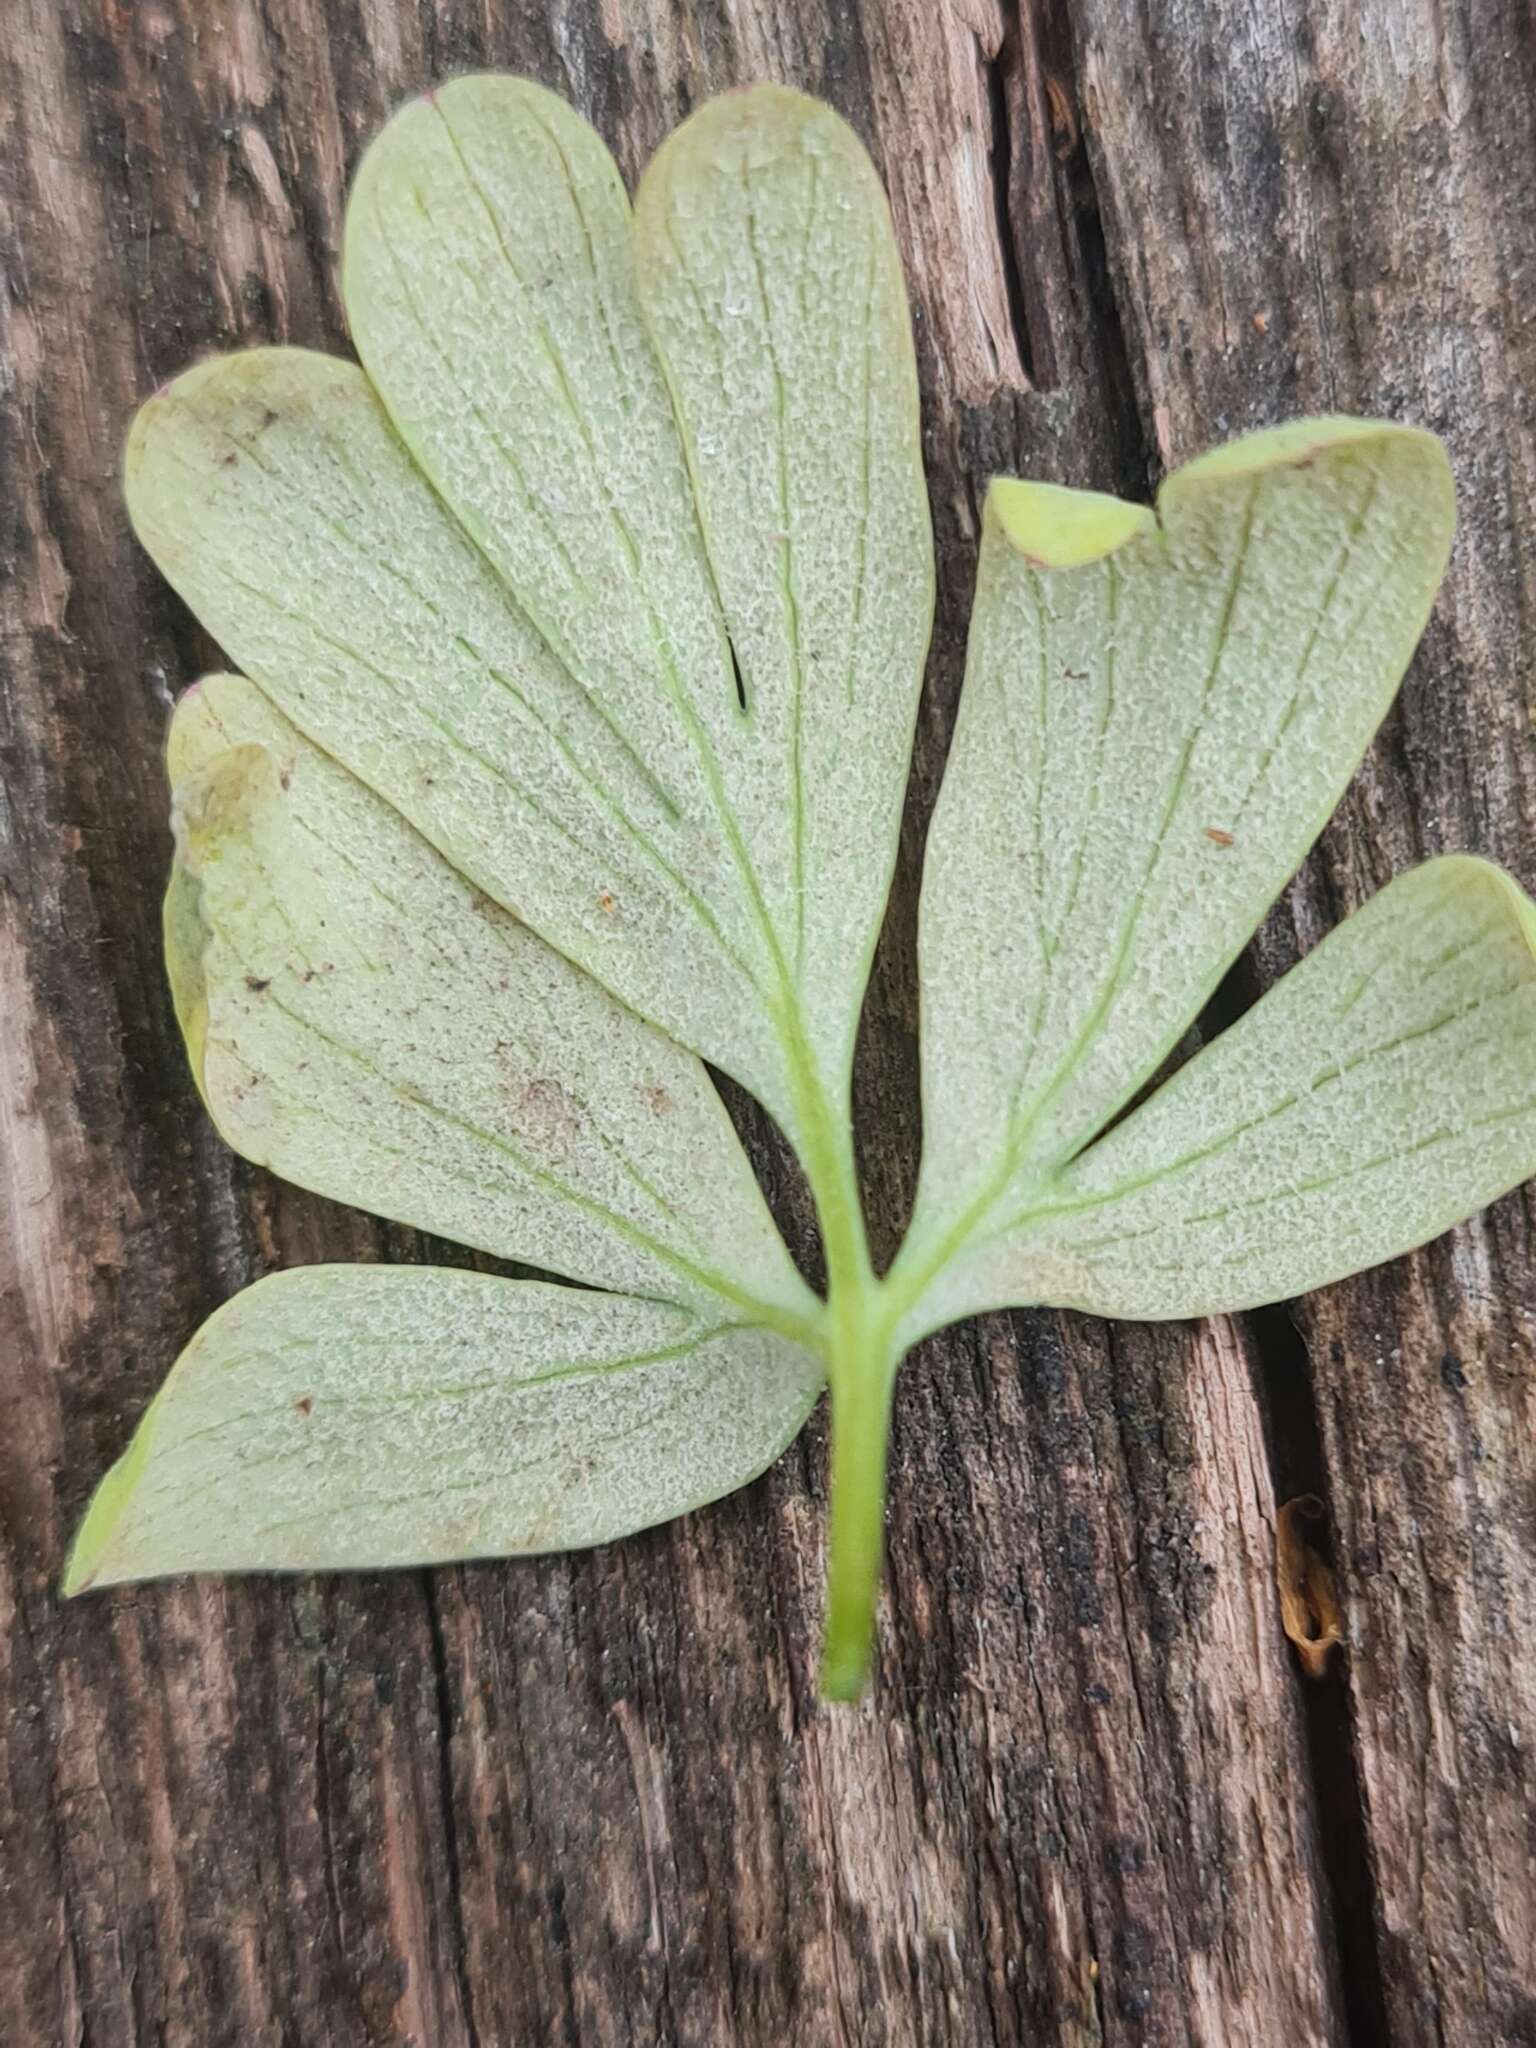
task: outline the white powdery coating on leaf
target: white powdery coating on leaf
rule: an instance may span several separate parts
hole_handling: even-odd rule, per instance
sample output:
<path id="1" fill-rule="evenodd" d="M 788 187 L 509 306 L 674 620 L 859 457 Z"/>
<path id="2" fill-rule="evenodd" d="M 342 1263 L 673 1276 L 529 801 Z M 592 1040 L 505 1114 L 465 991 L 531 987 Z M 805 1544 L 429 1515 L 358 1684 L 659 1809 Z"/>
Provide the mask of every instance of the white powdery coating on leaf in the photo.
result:
<path id="1" fill-rule="evenodd" d="M 612 158 L 572 110 L 527 81 L 474 77 L 402 110 L 367 153 L 348 214 L 343 288 L 365 370 L 295 350 L 263 350 L 195 368 L 143 409 L 128 447 L 134 525 L 170 580 L 254 679 L 213 678 L 174 726 L 179 855 L 165 920 L 173 989 L 207 1102 L 233 1145 L 308 1187 L 626 1293 L 602 1296 L 454 1273 L 310 1269 L 250 1289 L 200 1331 L 86 1520 L 70 1585 L 198 1567 L 318 1568 L 572 1547 L 666 1518 L 751 1478 L 797 1430 L 820 1383 L 819 1326 L 696 1053 L 753 1089 L 797 1142 L 832 1218 L 857 1017 L 893 866 L 934 590 L 910 325 L 884 197 L 855 135 L 827 107 L 773 86 L 709 103 L 662 147 L 631 213 Z M 1057 487 L 1005 482 L 989 501 L 958 733 L 930 839 L 921 918 L 925 1151 L 915 1219 L 886 1295 L 907 1338 L 974 1309 L 1038 1299 L 1120 1315 L 1185 1316 L 1277 1298 L 1406 1249 L 1474 1210 L 1536 1166 L 1536 911 L 1495 871 L 1453 859 L 1399 881 L 1141 1110 L 1100 1138 L 1177 1042 L 1325 822 L 1399 682 L 1442 572 L 1454 510 L 1444 451 L 1422 433 L 1327 419 L 1251 438 L 1170 477 L 1152 513 Z"/>
<path id="2" fill-rule="evenodd" d="M 714 762 L 744 742 L 729 649 L 705 558 L 669 397 L 638 315 L 629 202 L 601 138 L 562 101 L 526 80 L 487 76 L 463 78 L 398 113 L 366 153 L 349 206 L 342 287 L 359 353 L 405 444 L 558 662 L 569 694 L 601 706 L 615 750 L 641 761 L 674 812 L 639 819 L 726 932 L 755 984 L 767 985 L 770 963 L 732 858 Z M 740 1004 L 740 989 L 718 961 L 703 982 L 695 961 L 669 990 L 669 934 L 656 932 L 644 955 L 613 948 L 594 957 L 631 1001 L 675 1014 L 709 994 Z M 693 1031 L 713 1058 L 730 1049 L 720 1033 L 724 1011 Z M 539 905 L 555 942 L 572 951 L 558 908 Z"/>

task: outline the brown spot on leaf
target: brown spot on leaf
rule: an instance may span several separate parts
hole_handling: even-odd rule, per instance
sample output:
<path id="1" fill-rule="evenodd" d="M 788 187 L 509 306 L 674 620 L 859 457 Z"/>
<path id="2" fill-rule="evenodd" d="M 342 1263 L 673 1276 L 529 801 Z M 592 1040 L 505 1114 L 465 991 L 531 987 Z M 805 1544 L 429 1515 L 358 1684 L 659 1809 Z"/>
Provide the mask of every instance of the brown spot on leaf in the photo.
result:
<path id="1" fill-rule="evenodd" d="M 313 1408 L 313 1397 L 306 1395 L 295 1400 L 294 1405 L 300 1415 L 309 1416 Z"/>
<path id="2" fill-rule="evenodd" d="M 648 1107 L 658 1116 L 670 1115 L 675 1108 L 674 1100 L 664 1086 L 658 1083 L 654 1083 L 647 1086 L 644 1091 L 644 1099 Z"/>
<path id="3" fill-rule="evenodd" d="M 597 901 L 599 909 L 606 914 L 611 915 L 617 907 L 615 898 L 609 890 L 604 890 L 599 893 Z"/>
<path id="4" fill-rule="evenodd" d="M 270 977 L 259 977 L 248 973 L 244 978 L 246 988 L 253 993 L 261 993 L 266 991 L 271 985 Z"/>
<path id="5" fill-rule="evenodd" d="M 1206 827 L 1203 834 L 1214 844 L 1221 847 L 1229 847 L 1234 844 L 1233 834 L 1219 828 Z"/>
<path id="6" fill-rule="evenodd" d="M 516 1095 L 515 1116 L 519 1128 L 529 1136 L 536 1136 L 557 1144 L 569 1141 L 576 1133 L 582 1121 L 582 1113 L 578 1103 L 558 1080 L 549 1076 L 537 1076 L 522 1083 Z"/>

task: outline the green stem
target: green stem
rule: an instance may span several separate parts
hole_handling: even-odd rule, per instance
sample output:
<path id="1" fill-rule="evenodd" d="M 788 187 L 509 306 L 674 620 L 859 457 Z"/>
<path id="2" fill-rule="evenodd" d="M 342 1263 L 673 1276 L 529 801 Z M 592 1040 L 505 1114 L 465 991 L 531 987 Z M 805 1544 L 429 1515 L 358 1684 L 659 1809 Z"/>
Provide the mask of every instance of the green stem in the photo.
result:
<path id="1" fill-rule="evenodd" d="M 888 1423 L 892 1386 L 899 1355 L 894 1343 L 894 1321 L 885 1289 L 872 1270 L 858 1185 L 845 1077 L 840 1102 L 825 1086 L 802 1038 L 791 1061 L 803 1162 L 817 1211 L 826 1262 L 827 1294 L 822 1326 L 832 1408 L 832 1463 L 827 1610 L 822 1671 L 823 1694 L 831 1700 L 857 1699 L 868 1675 L 882 1562 Z"/>
<path id="2" fill-rule="evenodd" d="M 822 1691 L 828 1699 L 846 1701 L 858 1698 L 867 1678 L 872 1655 L 875 1613 L 882 1570 L 887 1454 L 891 1395 L 898 1358 L 880 1284 L 871 1280 L 860 1295 L 829 1298 L 832 1430 L 831 1495 L 827 1613 L 822 1664 Z"/>

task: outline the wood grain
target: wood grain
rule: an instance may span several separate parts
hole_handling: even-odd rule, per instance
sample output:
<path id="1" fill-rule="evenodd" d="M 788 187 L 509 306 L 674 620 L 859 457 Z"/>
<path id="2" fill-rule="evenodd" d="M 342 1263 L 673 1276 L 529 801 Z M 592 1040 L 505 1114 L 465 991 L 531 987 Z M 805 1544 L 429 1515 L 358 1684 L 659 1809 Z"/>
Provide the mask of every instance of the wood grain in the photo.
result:
<path id="1" fill-rule="evenodd" d="M 704 93 L 766 75 L 825 93 L 864 133 L 888 182 L 915 303 L 942 592 L 898 889 L 866 1017 L 858 1097 L 873 1232 L 889 1251 L 910 1197 L 917 1148 L 912 937 L 919 854 L 958 690 L 980 486 L 996 467 L 1139 491 L 1188 450 L 1251 424 L 1330 404 L 1424 420 L 1449 438 L 1465 508 L 1451 584 L 1400 705 L 1337 820 L 1223 998 L 1240 1004 L 1389 873 L 1426 852 L 1468 845 L 1536 881 L 1536 805 L 1524 683 L 1536 568 L 1521 539 L 1535 479 L 1536 333 L 1524 308 L 1536 246 L 1536 47 L 1513 0 L 1041 0 L 524 0 L 13 0 L 0 133 L 3 652 L 0 937 L 0 1642 L 0 2039 L 33 2045 L 411 2043 L 423 2048 L 915 2044 L 1512 2043 L 1536 2039 L 1536 1696 L 1531 1211 L 1516 1197 L 1426 1254 L 1273 1317 L 1157 1330 L 1026 1315 L 949 1332 L 910 1361 L 900 1391 L 879 1686 L 854 1712 L 816 1706 L 824 1466 L 820 1428 L 746 1494 L 626 1545 L 563 1560 L 321 1581 L 190 1581 L 59 1605 L 52 1589 L 73 1518 L 198 1318 L 260 1271 L 315 1258 L 462 1256 L 282 1187 L 225 1154 L 196 1107 L 160 970 L 156 901 L 169 856 L 159 755 L 170 698 L 214 653 L 132 546 L 115 486 L 120 437 L 137 401 L 193 355 L 266 340 L 345 348 L 334 270 L 346 173 L 392 102 L 460 68 L 524 69 L 576 100 L 634 175 L 669 126 Z M 1304 1693 L 1280 1630 L 1272 1577 L 1275 1486 L 1328 1499 L 1350 1635 L 1347 1676 Z M 732 1098 L 782 1218 L 812 1258 L 797 1180 L 760 1116 Z"/>

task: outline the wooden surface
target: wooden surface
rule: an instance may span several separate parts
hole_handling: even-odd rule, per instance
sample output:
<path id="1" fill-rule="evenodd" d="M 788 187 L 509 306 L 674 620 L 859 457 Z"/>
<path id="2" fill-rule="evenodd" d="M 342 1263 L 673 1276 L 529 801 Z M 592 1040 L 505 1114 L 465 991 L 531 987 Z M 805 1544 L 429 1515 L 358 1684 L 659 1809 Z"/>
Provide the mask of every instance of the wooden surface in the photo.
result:
<path id="1" fill-rule="evenodd" d="M 455 1255 L 278 1185 L 229 1157 L 197 1109 L 160 971 L 156 901 L 169 855 L 159 754 L 169 700 L 213 652 L 133 548 L 114 481 L 134 403 L 196 353 L 274 339 L 344 348 L 334 271 L 345 173 L 392 103 L 458 68 L 529 70 L 592 114 L 630 174 L 702 93 L 765 74 L 821 91 L 864 133 L 889 183 L 917 313 L 942 596 L 898 895 L 867 1017 L 860 1095 L 873 1230 L 889 1250 L 910 1194 L 917 1142 L 912 935 L 919 848 L 955 704 L 981 483 L 998 466 L 1142 492 L 1171 460 L 1251 424 L 1333 406 L 1422 420 L 1449 438 L 1465 508 L 1451 580 L 1403 698 L 1342 811 L 1217 1006 L 1226 1016 L 1394 870 L 1433 850 L 1472 847 L 1536 883 L 1536 776 L 1525 699 L 1535 616 L 1536 31 L 1515 0 L 1055 0 L 1016 11 L 988 0 L 9 0 L 0 117 L 0 563 L 5 564 L 0 837 L 0 1658 L 0 2036 L 9 2048 L 416 2043 L 418 2048 L 864 2048 L 864 2044 L 1466 2044 L 1536 2042 L 1536 1297 L 1529 1202 L 1517 1197 L 1429 1252 L 1284 1313 L 1160 1330 L 1029 1315 L 951 1331 L 908 1362 L 898 1398 L 890 1579 L 877 1690 L 854 1712 L 815 1703 L 824 1449 L 819 1424 L 767 1479 L 728 1503 L 625 1545 L 571 1559 L 319 1582 L 183 1582 L 59 1605 L 52 1590 L 71 1523 L 188 1333 L 230 1291 L 278 1263 Z M 1351 1649 L 1341 1673 L 1304 1688 L 1280 1632 L 1272 1578 L 1275 1501 L 1306 1489 L 1328 1500 Z M 770 1185 L 803 1246 L 805 1210 L 763 1123 L 739 1104 Z"/>

